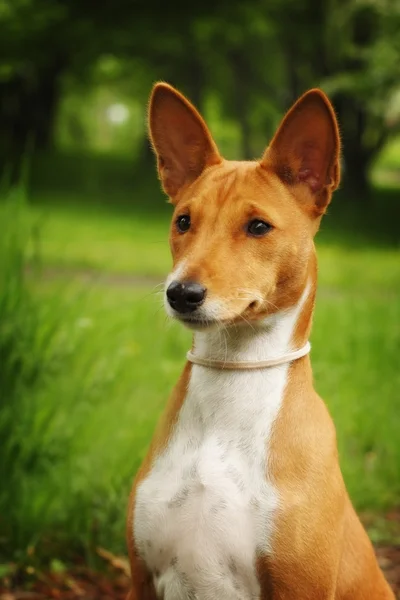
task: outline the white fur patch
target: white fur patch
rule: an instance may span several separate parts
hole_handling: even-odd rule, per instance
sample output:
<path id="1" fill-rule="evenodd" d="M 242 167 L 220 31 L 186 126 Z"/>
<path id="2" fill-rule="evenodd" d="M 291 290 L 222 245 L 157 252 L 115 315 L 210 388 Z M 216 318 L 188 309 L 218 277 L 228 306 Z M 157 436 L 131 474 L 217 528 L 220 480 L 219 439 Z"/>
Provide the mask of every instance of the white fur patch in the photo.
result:
<path id="1" fill-rule="evenodd" d="M 158 597 L 167 600 L 253 600 L 259 597 L 260 591 L 255 568 L 257 553 L 271 553 L 270 544 L 275 512 L 279 502 L 279 493 L 268 478 L 268 450 L 272 427 L 281 406 L 287 380 L 288 364 L 268 369 L 244 372 L 215 370 L 194 365 L 187 394 L 172 436 L 165 451 L 159 456 L 147 477 L 138 487 L 134 517 L 135 543 L 153 577 Z M 307 289 L 298 305 L 290 310 L 272 317 L 256 330 L 251 327 L 195 333 L 195 349 L 200 355 L 229 360 L 260 360 L 288 352 L 295 324 L 307 294 Z"/>

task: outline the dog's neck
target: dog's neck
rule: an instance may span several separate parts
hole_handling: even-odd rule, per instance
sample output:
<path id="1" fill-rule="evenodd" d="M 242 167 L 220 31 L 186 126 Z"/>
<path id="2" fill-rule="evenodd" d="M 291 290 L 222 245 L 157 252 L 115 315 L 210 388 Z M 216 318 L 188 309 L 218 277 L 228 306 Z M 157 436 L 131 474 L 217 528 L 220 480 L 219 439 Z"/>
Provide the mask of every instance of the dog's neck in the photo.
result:
<path id="1" fill-rule="evenodd" d="M 306 344 L 311 325 L 313 302 L 309 303 L 312 285 L 308 284 L 299 300 L 293 307 L 269 316 L 260 323 L 244 323 L 239 325 L 202 332 L 196 332 L 194 336 L 193 353 L 198 357 L 222 361 L 230 361 L 234 362 L 249 361 L 255 362 L 272 360 L 299 348 Z M 306 321 L 299 336 L 294 334 L 301 328 L 298 327 L 300 319 Z M 311 304 L 311 308 L 307 310 L 306 304 Z"/>

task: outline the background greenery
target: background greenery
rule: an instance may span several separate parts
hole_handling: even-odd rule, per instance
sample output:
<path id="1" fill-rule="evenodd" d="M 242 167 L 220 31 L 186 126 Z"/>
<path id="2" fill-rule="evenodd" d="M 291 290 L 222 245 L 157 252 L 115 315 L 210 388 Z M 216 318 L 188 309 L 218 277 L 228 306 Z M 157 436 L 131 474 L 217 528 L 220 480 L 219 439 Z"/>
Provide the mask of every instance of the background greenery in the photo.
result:
<path id="1" fill-rule="evenodd" d="M 180 371 L 190 339 L 181 327 L 167 322 L 162 307 L 160 284 L 169 268 L 168 232 L 170 209 L 160 191 L 145 134 L 145 105 L 154 79 L 167 80 L 184 90 L 204 113 L 225 156 L 245 159 L 259 155 L 291 102 L 308 87 L 320 85 L 331 95 L 341 123 L 344 152 L 344 181 L 317 238 L 320 267 L 320 283 L 312 342 L 315 385 L 327 402 L 337 425 L 342 467 L 348 488 L 359 511 L 379 516 L 400 503 L 400 371 L 399 366 L 400 326 L 399 193 L 400 139 L 397 135 L 400 113 L 400 3 L 396 0 L 305 1 L 251 0 L 245 3 L 203 2 L 197 7 L 114 0 L 94 4 L 88 0 L 0 0 L 0 165 L 2 176 L 0 208 L 0 562 L 36 565 L 56 556 L 65 562 L 78 552 L 91 561 L 98 544 L 117 552 L 125 551 L 124 524 L 128 490 L 169 391 Z M 371 533 L 376 539 L 384 534 L 374 519 Z"/>

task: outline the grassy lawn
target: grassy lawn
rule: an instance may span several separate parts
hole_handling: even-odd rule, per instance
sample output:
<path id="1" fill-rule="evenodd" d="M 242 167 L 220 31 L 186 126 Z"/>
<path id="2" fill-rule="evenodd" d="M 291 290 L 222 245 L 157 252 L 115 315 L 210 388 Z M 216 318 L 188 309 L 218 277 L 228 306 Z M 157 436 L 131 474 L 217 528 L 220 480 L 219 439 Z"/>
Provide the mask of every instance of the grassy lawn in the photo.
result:
<path id="1" fill-rule="evenodd" d="M 150 214 L 135 212 L 131 210 L 116 211 L 109 207 L 92 203 L 80 207 L 75 197 L 68 196 L 60 199 L 52 206 L 48 199 L 40 198 L 40 204 L 34 206 L 32 210 L 37 223 L 39 239 L 39 247 L 31 246 L 32 255 L 38 251 L 45 265 L 54 266 L 143 275 L 163 276 L 170 268 L 170 259 L 168 247 L 168 215 Z M 160 202 L 166 202 L 160 197 Z"/>
<path id="2" fill-rule="evenodd" d="M 124 550 L 123 533 L 126 503 L 132 478 L 144 454 L 152 432 L 170 389 L 179 374 L 190 339 L 189 333 L 179 326 L 166 322 L 159 297 L 145 289 L 104 288 L 100 285 L 84 291 L 78 286 L 59 282 L 37 286 L 35 294 L 46 311 L 44 318 L 52 320 L 63 314 L 51 343 L 49 365 L 50 371 L 14 408 L 19 420 L 18 438 L 26 437 L 26 452 L 38 453 L 27 473 L 23 464 L 15 474 L 18 501 L 12 503 L 14 535 L 21 545 L 32 544 L 40 535 L 53 531 L 55 525 L 70 538 L 89 548 L 98 544 L 120 551 Z M 398 351 L 399 340 L 400 305 L 394 298 L 368 296 L 347 292 L 337 295 L 324 294 L 321 289 L 314 326 L 312 355 L 316 387 L 327 402 L 337 426 L 343 472 L 352 497 L 359 510 L 378 511 L 395 505 L 400 495 L 400 446 L 398 442 L 400 423 Z"/>
<path id="3" fill-rule="evenodd" d="M 38 253 L 45 266 L 74 268 L 131 275 L 142 275 L 163 278 L 170 268 L 171 263 L 168 242 L 169 223 L 173 208 L 165 204 L 165 199 L 158 193 L 161 208 L 160 213 L 135 210 L 135 206 L 116 209 L 109 205 L 86 202 L 83 196 L 78 203 L 76 196 L 58 196 L 56 202 L 51 203 L 51 198 L 44 196 L 39 197 L 31 209 L 36 225 L 37 241 L 30 246 L 31 259 Z M 398 249 L 394 244 L 370 244 L 357 235 L 357 224 L 351 238 L 344 238 L 329 229 L 329 214 L 317 238 L 317 246 L 320 264 L 320 285 L 351 289 L 373 288 L 376 293 L 380 287 L 383 294 L 388 290 L 398 290 L 400 285 L 400 265 Z"/>
<path id="4" fill-rule="evenodd" d="M 114 551 L 124 551 L 125 508 L 131 480 L 143 456 L 158 417 L 183 364 L 191 336 L 178 325 L 167 322 L 157 288 L 78 281 L 59 267 L 152 276 L 161 279 L 169 269 L 168 231 L 170 207 L 166 206 L 154 182 L 143 187 L 139 199 L 115 205 L 71 193 L 63 195 L 36 194 L 28 209 L 35 224 L 35 236 L 28 246 L 30 262 L 39 254 L 43 268 L 60 268 L 60 277 L 31 277 L 27 288 L 11 272 L 2 289 L 0 311 L 13 336 L 0 329 L 0 351 L 13 356 L 3 373 L 9 392 L 3 403 L 3 427 L 2 476 L 8 478 L 7 492 L 0 493 L 2 539 L 24 557 L 28 547 L 64 542 L 84 546 L 89 554 L 98 543 Z M 312 355 L 316 387 L 327 402 L 337 426 L 342 468 L 351 495 L 359 511 L 380 511 L 398 504 L 400 493 L 400 394 L 400 371 L 397 363 L 400 347 L 400 255 L 389 235 L 369 238 L 352 226 L 348 235 L 341 231 L 341 220 L 332 215 L 333 225 L 324 227 L 317 241 L 320 264 L 320 286 L 312 340 Z M 11 354 L 6 343 L 18 338 L 18 345 Z M 163 204 L 159 211 L 155 210 L 156 202 Z M 146 205 L 146 188 L 151 199 Z M 3 229 L 7 220 L 0 215 Z"/>

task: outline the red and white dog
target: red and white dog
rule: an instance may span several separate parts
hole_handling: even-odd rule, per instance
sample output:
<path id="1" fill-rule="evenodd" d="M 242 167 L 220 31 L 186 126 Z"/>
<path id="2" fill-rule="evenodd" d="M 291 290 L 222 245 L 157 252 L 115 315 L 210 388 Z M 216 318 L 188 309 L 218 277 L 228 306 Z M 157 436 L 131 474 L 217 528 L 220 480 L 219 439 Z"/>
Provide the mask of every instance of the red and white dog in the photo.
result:
<path id="1" fill-rule="evenodd" d="M 135 482 L 130 501 L 127 534 L 132 573 L 131 600 L 387 600 L 395 598 L 379 569 L 371 544 L 349 500 L 339 466 L 334 425 L 322 400 L 314 390 L 308 344 L 317 285 L 317 263 L 313 239 L 339 180 L 340 141 L 334 112 L 326 96 L 319 90 L 308 91 L 289 111 L 260 161 L 230 162 L 222 159 L 205 123 L 193 106 L 177 90 L 161 82 L 154 87 L 150 102 L 149 124 L 162 184 L 174 207 L 170 238 L 174 267 L 166 282 L 166 311 L 194 331 L 193 346 Z"/>

